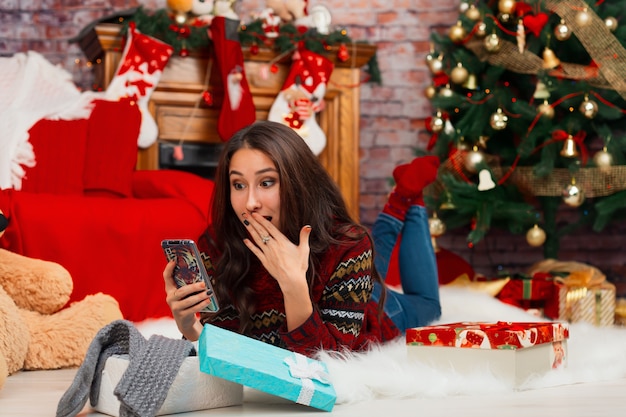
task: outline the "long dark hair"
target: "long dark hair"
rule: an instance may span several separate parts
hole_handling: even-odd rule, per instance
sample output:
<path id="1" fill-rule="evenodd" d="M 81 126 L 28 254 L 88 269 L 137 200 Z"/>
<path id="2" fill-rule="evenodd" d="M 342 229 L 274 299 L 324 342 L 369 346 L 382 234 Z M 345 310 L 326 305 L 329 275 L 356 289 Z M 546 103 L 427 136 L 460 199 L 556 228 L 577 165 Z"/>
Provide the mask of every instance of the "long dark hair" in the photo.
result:
<path id="1" fill-rule="evenodd" d="M 226 144 L 221 154 L 215 178 L 215 192 L 212 210 L 213 224 L 217 246 L 222 254 L 216 265 L 216 291 L 219 298 L 229 298 L 239 312 L 242 332 L 247 329 L 254 306 L 253 294 L 248 282 L 251 266 L 258 261 L 242 241 L 248 235 L 239 213 L 235 213 L 230 202 L 230 184 L 229 173 L 231 158 L 238 149 L 247 148 L 261 151 L 271 159 L 278 171 L 280 184 L 280 230 L 291 241 L 298 245 L 300 229 L 305 225 L 311 225 L 309 268 L 307 272 L 307 279 L 310 289 L 317 274 L 319 260 L 332 244 L 337 244 L 340 237 L 357 240 L 366 236 L 372 241 L 367 230 L 351 218 L 339 188 L 301 137 L 292 129 L 279 123 L 270 121 L 259 121 L 236 133 Z M 372 265 L 373 279 L 381 280 Z M 384 302 L 384 293 L 380 301 L 381 307 Z"/>

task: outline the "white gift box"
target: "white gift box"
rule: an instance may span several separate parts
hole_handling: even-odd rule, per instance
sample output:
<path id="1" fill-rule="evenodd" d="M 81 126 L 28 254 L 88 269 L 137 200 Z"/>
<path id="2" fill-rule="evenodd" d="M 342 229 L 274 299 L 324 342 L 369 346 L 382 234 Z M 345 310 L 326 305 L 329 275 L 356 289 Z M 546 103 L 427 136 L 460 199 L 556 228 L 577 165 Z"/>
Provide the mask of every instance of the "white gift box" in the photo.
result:
<path id="1" fill-rule="evenodd" d="M 240 405 L 243 401 L 243 386 L 214 376 L 209 375 L 200 371 L 198 356 L 190 356 L 184 360 L 177 375 L 170 388 L 168 394 L 157 415 L 163 415 Z M 115 355 L 108 358 L 102 373 L 98 403 L 93 407 L 95 411 L 113 416 L 119 417 L 120 402 L 113 392 L 129 365 L 128 355 Z"/>
<path id="2" fill-rule="evenodd" d="M 530 323 L 477 323 L 467 322 L 428 326 L 420 328 L 408 329 L 406 335 L 408 356 L 412 359 L 443 369 L 451 369 L 459 373 L 488 372 L 509 386 L 515 388 L 521 388 L 529 379 L 566 366 L 568 353 L 567 346 L 569 330 L 566 324 L 554 322 Z"/>

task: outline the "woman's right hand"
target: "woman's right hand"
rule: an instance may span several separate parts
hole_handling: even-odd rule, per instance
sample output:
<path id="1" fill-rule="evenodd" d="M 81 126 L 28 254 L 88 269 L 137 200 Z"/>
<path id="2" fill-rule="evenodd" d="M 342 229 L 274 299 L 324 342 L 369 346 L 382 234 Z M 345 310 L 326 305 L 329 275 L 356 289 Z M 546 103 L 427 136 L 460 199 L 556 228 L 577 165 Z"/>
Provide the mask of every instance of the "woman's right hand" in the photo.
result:
<path id="1" fill-rule="evenodd" d="M 172 312 L 175 321 L 179 330 L 186 339 L 192 341 L 198 340 L 202 331 L 202 325 L 199 320 L 197 314 L 202 309 L 210 303 L 210 299 L 206 292 L 206 286 L 204 282 L 195 283 L 178 288 L 173 278 L 173 273 L 175 265 L 175 261 L 171 261 L 166 266 L 163 272 L 163 276 L 165 284 L 166 301 Z"/>

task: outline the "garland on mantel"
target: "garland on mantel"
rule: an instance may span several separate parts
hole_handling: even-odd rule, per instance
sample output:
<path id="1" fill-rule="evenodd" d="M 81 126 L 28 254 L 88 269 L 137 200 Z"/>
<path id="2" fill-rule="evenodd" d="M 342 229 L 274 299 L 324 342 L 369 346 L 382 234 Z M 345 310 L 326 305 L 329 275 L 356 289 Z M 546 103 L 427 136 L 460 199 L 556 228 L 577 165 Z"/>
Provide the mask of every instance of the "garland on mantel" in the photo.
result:
<path id="1" fill-rule="evenodd" d="M 125 35 L 131 21 L 135 23 L 137 28 L 140 32 L 165 42 L 172 46 L 176 54 L 186 57 L 190 51 L 199 50 L 210 47 L 211 42 L 209 38 L 207 29 L 209 25 L 201 19 L 192 17 L 183 23 L 179 23 L 172 12 L 167 9 L 159 9 L 153 12 L 147 12 L 140 6 L 134 14 L 126 20 L 121 34 Z M 314 29 L 303 30 L 291 23 L 282 23 L 277 38 L 268 38 L 263 29 L 263 21 L 258 18 L 249 23 L 241 25 L 239 31 L 240 44 L 244 47 L 249 47 L 252 54 L 258 53 L 260 47 L 273 49 L 282 54 L 294 49 L 299 43 L 307 49 L 319 54 L 326 52 L 334 46 L 344 47 L 353 43 L 345 29 L 333 31 L 326 35 L 321 34 Z M 381 78 L 376 55 L 375 53 L 364 68 L 368 75 L 367 82 L 381 83 Z"/>

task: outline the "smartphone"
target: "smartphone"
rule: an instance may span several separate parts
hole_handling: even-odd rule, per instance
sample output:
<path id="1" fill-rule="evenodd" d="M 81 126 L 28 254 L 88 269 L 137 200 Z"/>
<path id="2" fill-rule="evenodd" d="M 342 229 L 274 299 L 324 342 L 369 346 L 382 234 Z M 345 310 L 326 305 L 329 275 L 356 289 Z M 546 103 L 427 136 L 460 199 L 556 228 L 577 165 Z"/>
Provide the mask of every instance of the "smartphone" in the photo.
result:
<path id="1" fill-rule="evenodd" d="M 166 239 L 161 242 L 161 246 L 168 261 L 176 260 L 176 265 L 174 268 L 173 276 L 176 284 L 179 288 L 186 285 L 204 281 L 211 300 L 210 304 L 201 310 L 205 312 L 217 312 L 220 307 L 211 283 L 211 277 L 209 277 L 196 244 L 192 239 Z"/>

